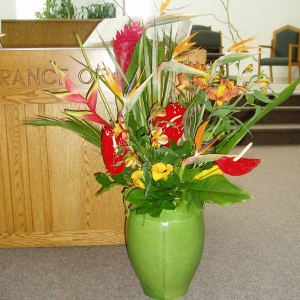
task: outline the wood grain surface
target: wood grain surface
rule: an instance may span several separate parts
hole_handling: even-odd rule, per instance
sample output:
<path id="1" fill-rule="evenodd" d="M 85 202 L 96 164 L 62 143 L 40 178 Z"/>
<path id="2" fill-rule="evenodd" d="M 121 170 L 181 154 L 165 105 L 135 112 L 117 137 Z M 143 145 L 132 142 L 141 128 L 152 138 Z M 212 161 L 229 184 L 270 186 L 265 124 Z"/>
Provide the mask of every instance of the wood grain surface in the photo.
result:
<path id="1" fill-rule="evenodd" d="M 84 71 L 85 80 L 81 80 L 78 74 L 85 68 L 69 56 L 83 61 L 80 49 L 39 49 L 35 50 L 25 49 L 7 50 L 1 49 L 0 66 L 2 76 L 0 82 L 0 247 L 14 247 L 80 245 L 125 243 L 123 234 L 125 217 L 120 188 L 114 189 L 100 197 L 94 196 L 100 187 L 94 179 L 94 172 L 105 171 L 100 150 L 73 133 L 57 127 L 37 127 L 21 125 L 26 119 L 37 115 L 62 116 L 65 109 L 80 109 L 80 105 L 59 101 L 51 95 L 44 94 L 44 90 L 55 92 L 65 90 L 51 71 L 50 61 L 55 61 L 77 85 L 84 97 L 90 86 L 84 83 L 91 75 Z M 94 68 L 103 60 L 110 64 L 102 49 L 88 49 L 88 54 Z M 107 117 L 102 101 L 99 99 L 98 109 L 102 116 Z M 43 70 L 49 70 L 46 80 L 42 79 Z M 112 109 L 115 110 L 113 98 L 108 96 Z M 36 75 L 34 81 L 29 75 L 29 71 Z"/>
<path id="2" fill-rule="evenodd" d="M 85 20 L 71 19 L 51 20 L 2 20 L 2 33 L 6 34 L 1 39 L 2 48 L 39 48 L 46 47 L 50 48 L 61 47 L 78 47 L 78 43 L 76 38 L 76 34 L 80 36 L 83 43 L 86 40 L 101 21 L 101 19 L 89 19 Z"/>

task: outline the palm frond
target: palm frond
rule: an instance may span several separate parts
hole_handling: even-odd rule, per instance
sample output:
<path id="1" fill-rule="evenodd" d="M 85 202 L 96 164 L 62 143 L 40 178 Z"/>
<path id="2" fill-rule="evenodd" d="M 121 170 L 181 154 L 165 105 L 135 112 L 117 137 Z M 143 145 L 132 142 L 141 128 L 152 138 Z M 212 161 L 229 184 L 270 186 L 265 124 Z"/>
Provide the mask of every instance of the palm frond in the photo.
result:
<path id="1" fill-rule="evenodd" d="M 26 125 L 41 126 L 57 126 L 66 129 L 75 133 L 79 135 L 87 141 L 97 147 L 101 148 L 101 134 L 102 130 L 101 127 L 85 120 L 70 116 L 63 119 L 54 118 L 52 117 L 38 116 L 38 117 L 27 120 L 23 123 Z"/>

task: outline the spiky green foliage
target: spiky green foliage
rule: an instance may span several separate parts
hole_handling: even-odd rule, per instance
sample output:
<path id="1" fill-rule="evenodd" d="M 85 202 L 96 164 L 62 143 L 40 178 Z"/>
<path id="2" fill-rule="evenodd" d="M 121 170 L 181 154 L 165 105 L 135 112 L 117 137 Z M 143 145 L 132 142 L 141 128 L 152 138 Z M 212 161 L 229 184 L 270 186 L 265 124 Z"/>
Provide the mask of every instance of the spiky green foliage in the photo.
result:
<path id="1" fill-rule="evenodd" d="M 55 126 L 63 128 L 73 132 L 79 135 L 87 141 L 97 147 L 101 148 L 101 130 L 100 126 L 96 125 L 95 123 L 89 122 L 85 120 L 74 117 L 69 116 L 63 119 L 41 116 L 36 117 L 38 118 L 33 118 L 28 120 L 24 122 L 25 125 L 44 126 Z"/>

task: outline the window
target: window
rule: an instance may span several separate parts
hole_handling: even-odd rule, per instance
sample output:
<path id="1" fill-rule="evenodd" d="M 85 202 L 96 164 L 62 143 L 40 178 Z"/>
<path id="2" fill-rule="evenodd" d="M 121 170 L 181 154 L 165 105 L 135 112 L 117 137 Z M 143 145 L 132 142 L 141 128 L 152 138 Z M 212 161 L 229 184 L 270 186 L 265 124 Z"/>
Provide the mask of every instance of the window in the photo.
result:
<path id="1" fill-rule="evenodd" d="M 35 14 L 35 12 L 41 10 L 43 7 L 43 2 L 44 4 L 45 0 L 25 0 L 27 1 L 21 0 L 16 0 L 16 13 L 17 19 L 36 19 Z"/>

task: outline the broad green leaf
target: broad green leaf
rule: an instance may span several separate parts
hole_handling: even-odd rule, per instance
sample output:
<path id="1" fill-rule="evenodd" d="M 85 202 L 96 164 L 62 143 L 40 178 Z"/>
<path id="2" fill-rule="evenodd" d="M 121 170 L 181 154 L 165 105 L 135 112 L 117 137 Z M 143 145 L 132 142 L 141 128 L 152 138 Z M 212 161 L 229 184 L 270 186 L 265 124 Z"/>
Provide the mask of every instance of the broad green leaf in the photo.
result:
<path id="1" fill-rule="evenodd" d="M 107 187 L 112 183 L 109 177 L 106 175 L 102 173 L 97 173 L 93 176 L 95 176 L 96 181 L 102 185 L 102 186 Z"/>
<path id="2" fill-rule="evenodd" d="M 146 199 L 145 194 L 145 190 L 137 188 L 130 192 L 126 199 L 126 201 L 130 202 L 132 204 L 140 206 L 145 206 L 150 205 L 150 203 L 148 199 Z"/>
<path id="3" fill-rule="evenodd" d="M 218 175 L 214 175 L 202 180 L 198 180 L 194 182 L 192 189 L 196 191 L 199 191 L 198 196 L 200 201 L 208 202 L 211 203 L 215 203 L 221 206 L 228 206 L 238 202 L 243 202 L 247 200 L 251 199 L 251 195 L 243 189 L 239 188 L 232 183 L 227 180 L 224 176 Z"/>
<path id="4" fill-rule="evenodd" d="M 204 202 L 199 196 L 200 193 L 201 195 L 201 191 L 189 190 L 186 192 L 187 201 L 188 201 L 186 206 L 188 212 L 191 212 L 196 214 L 199 213 L 204 210 Z"/>

